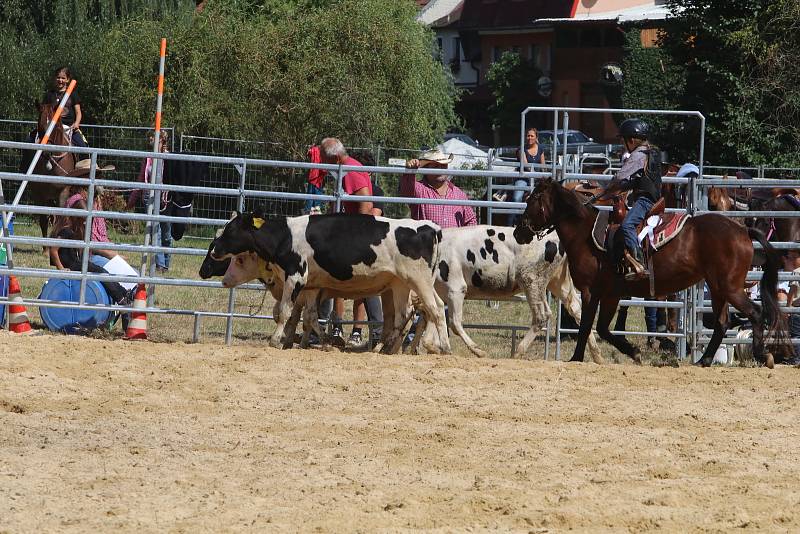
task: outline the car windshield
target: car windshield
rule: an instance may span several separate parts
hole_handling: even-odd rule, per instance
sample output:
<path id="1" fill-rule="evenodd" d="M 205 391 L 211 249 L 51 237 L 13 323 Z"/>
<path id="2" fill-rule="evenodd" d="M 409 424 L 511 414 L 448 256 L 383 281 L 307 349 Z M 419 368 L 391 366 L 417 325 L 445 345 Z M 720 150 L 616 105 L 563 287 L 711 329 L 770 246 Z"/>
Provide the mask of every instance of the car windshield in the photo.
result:
<path id="1" fill-rule="evenodd" d="M 567 137 L 567 144 L 580 143 L 587 143 L 591 141 L 586 135 L 581 132 L 568 132 Z"/>

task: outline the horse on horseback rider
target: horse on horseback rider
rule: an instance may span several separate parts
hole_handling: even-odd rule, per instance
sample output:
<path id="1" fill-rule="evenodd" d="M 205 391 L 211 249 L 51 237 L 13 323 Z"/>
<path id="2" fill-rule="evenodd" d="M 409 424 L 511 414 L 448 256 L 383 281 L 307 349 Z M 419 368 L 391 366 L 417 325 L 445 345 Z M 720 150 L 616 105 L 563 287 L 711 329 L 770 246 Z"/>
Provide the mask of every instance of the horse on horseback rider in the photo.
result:
<path id="1" fill-rule="evenodd" d="M 600 211 L 584 202 L 583 197 L 550 179 L 540 181 L 528 199 L 526 211 L 513 234 L 519 243 L 528 243 L 536 236 L 555 230 L 564 246 L 569 260 L 571 277 L 582 296 L 583 312 L 578 339 L 572 361 L 582 361 L 587 339 L 599 307 L 597 331 L 602 338 L 639 363 L 639 350 L 622 336 L 612 335 L 608 328 L 622 296 L 661 297 L 680 291 L 705 280 L 709 287 L 715 319 L 714 332 L 698 364 L 710 365 L 728 326 L 728 304 L 732 305 L 753 323 L 753 355 L 771 366 L 775 361 L 764 353 L 764 326 L 768 327 L 779 343 L 786 343 L 785 322 L 775 298 L 780 257 L 759 230 L 743 228 L 724 216 L 709 214 L 693 217 L 664 215 L 663 219 L 673 219 L 656 224 L 650 218 L 660 196 L 660 176 L 653 176 L 648 153 L 649 145 L 642 149 L 647 133 L 647 125 L 635 119 L 622 126 L 623 137 L 631 154 L 640 153 L 622 176 L 618 175 L 601 196 L 632 188 L 638 202 L 625 218 L 629 229 L 625 236 L 626 252 L 635 260 L 642 258 L 632 246 L 639 248 L 639 235 L 643 235 L 643 243 L 649 250 L 649 273 L 638 260 L 640 270 L 634 269 L 634 277 L 621 274 L 615 261 L 606 253 L 594 235 Z M 765 250 L 767 258 L 761 283 L 762 308 L 753 303 L 742 290 L 753 256 L 752 238 L 757 240 Z M 645 232 L 637 228 L 643 220 L 649 220 Z"/>

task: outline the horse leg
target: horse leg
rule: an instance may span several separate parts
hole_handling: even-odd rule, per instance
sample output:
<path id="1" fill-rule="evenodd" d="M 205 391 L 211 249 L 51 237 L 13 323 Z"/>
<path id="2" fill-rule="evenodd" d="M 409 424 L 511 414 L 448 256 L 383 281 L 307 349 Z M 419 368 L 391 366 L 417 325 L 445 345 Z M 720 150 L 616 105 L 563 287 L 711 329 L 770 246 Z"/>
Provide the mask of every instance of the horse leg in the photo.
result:
<path id="1" fill-rule="evenodd" d="M 752 340 L 752 351 L 754 359 L 760 362 L 764 362 L 767 367 L 772 368 L 774 365 L 774 360 L 771 354 L 765 355 L 763 335 L 764 334 L 763 323 L 763 314 L 761 308 L 749 299 L 745 293 L 741 291 L 734 291 L 727 297 L 733 307 L 734 307 L 747 317 L 751 324 L 753 333 Z"/>
<path id="2" fill-rule="evenodd" d="M 599 299 L 593 296 L 587 291 L 582 291 L 582 306 L 581 319 L 575 351 L 569 362 L 583 362 L 586 345 L 596 316 L 599 303 Z"/>
<path id="3" fill-rule="evenodd" d="M 715 319 L 714 330 L 712 336 L 707 345 L 702 357 L 696 364 L 706 367 L 711 366 L 715 354 L 720 345 L 729 324 L 729 319 L 727 307 L 727 301 L 720 291 L 711 289 L 712 308 Z M 755 331 L 756 329 L 754 325 L 754 355 L 755 353 Z M 743 296 L 743 292 L 739 291 Z"/>
<path id="4" fill-rule="evenodd" d="M 43 238 L 47 238 L 48 234 L 49 216 L 45 214 L 41 214 L 39 217 L 39 223 Z M 46 246 L 42 248 L 47 248 Z"/>
<path id="5" fill-rule="evenodd" d="M 627 306 L 620 306 L 618 309 L 614 329 L 616 331 L 625 331 L 626 327 L 627 318 L 629 307 Z"/>
<path id="6" fill-rule="evenodd" d="M 633 359 L 636 363 L 641 364 L 640 352 L 638 348 L 631 344 L 624 336 L 611 334 L 609 326 L 619 303 L 620 297 L 608 296 L 601 301 L 597 325 L 597 332 L 600 337 L 611 344 L 621 352 Z"/>

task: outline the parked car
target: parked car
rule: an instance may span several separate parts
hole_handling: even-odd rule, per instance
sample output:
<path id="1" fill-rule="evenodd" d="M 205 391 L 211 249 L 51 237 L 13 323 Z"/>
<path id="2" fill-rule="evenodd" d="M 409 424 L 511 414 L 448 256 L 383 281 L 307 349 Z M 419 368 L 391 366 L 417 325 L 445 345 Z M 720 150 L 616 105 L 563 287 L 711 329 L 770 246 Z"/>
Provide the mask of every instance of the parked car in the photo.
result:
<path id="1" fill-rule="evenodd" d="M 586 154 L 610 155 L 614 157 L 622 151 L 622 145 L 618 144 L 609 144 L 597 143 L 590 137 L 578 130 L 567 130 L 567 154 L 575 154 L 579 153 Z M 546 160 L 551 162 L 552 158 L 551 154 L 554 134 L 554 130 L 540 130 L 538 133 L 539 142 L 545 153 Z M 497 149 L 498 155 L 503 159 L 515 159 L 518 148 L 516 145 L 512 147 L 501 147 Z M 555 130 L 556 138 L 556 149 L 559 154 L 563 151 L 563 140 L 564 130 Z"/>
<path id="2" fill-rule="evenodd" d="M 463 133 L 446 133 L 444 137 L 443 141 L 447 141 L 454 138 L 459 140 L 469 145 L 480 149 L 485 151 L 491 148 L 485 145 L 478 144 L 480 143 L 476 140 L 475 140 L 468 135 Z"/>

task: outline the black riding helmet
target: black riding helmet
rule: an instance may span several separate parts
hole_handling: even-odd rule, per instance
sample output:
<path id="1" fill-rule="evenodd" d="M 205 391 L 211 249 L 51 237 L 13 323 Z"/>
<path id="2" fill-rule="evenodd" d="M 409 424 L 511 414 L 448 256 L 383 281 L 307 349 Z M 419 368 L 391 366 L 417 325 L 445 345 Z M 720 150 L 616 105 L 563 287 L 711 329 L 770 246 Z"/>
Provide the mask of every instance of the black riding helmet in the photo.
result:
<path id="1" fill-rule="evenodd" d="M 647 140 L 649 133 L 649 127 L 647 123 L 637 118 L 631 118 L 622 122 L 620 126 L 620 136 L 623 138 L 633 138 Z"/>

